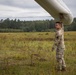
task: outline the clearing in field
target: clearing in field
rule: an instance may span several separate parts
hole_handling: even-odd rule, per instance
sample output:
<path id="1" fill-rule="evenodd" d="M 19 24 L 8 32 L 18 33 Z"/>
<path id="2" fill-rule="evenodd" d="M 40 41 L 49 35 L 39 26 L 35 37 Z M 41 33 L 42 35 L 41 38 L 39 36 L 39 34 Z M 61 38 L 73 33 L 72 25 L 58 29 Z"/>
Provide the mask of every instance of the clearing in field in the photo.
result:
<path id="1" fill-rule="evenodd" d="M 54 33 L 48 32 L 33 32 L 31 33 L 0 33 L 0 75 L 76 75 L 76 32 L 65 32 L 65 43 L 66 47 L 65 54 L 65 59 L 67 66 L 67 71 L 65 72 L 57 72 L 55 69 L 56 62 L 55 57 L 55 52 L 52 52 L 51 50 L 53 43 Z"/>

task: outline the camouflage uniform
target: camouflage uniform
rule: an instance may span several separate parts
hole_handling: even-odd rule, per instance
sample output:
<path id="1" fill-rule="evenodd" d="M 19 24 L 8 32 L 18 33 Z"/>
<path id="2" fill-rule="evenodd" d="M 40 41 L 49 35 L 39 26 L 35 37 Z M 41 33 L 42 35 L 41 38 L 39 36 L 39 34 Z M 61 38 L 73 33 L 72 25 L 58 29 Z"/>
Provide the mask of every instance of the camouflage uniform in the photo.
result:
<path id="1" fill-rule="evenodd" d="M 64 59 L 64 52 L 65 48 L 64 41 L 64 29 L 62 28 L 58 30 L 56 30 L 55 38 L 55 42 L 53 46 L 53 49 L 56 49 L 56 54 L 57 66 L 60 70 L 65 67 L 66 67 Z"/>

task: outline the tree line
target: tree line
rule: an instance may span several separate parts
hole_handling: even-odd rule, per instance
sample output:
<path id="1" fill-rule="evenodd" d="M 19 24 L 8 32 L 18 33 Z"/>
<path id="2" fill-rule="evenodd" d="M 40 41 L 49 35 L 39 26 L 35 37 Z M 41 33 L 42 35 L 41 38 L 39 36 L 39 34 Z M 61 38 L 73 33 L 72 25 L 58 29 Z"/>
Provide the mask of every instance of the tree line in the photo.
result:
<path id="1" fill-rule="evenodd" d="M 19 19 L 17 20 L 18 19 L 11 20 L 8 18 L 4 20 L 2 18 L 0 21 L 0 32 L 40 32 L 44 31 L 42 32 L 49 31 L 54 31 L 54 24 L 55 24 L 54 20 L 50 19 L 52 20 L 44 20 L 30 21 L 20 21 Z M 74 20 L 72 24 L 70 25 L 65 25 L 65 31 L 76 31 L 76 18 L 74 18 Z"/>

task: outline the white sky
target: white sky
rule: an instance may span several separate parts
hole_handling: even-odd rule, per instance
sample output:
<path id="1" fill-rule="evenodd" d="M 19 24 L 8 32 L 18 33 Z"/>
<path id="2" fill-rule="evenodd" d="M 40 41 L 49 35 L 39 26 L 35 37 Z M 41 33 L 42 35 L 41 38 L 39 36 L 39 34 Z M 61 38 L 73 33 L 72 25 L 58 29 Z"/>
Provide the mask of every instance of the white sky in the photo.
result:
<path id="1" fill-rule="evenodd" d="M 47 19 L 51 18 L 49 19 L 53 18 L 48 16 L 51 16 L 41 7 L 33 0 L 0 0 L 0 19 L 3 18 L 20 18 L 21 19 L 22 18 L 26 20 L 31 20 L 40 19 L 44 19 L 42 18 Z M 70 9 L 72 12 L 74 16 L 75 18 L 76 16 L 76 8 L 75 10 L 76 4 L 76 0 L 63 0 Z"/>

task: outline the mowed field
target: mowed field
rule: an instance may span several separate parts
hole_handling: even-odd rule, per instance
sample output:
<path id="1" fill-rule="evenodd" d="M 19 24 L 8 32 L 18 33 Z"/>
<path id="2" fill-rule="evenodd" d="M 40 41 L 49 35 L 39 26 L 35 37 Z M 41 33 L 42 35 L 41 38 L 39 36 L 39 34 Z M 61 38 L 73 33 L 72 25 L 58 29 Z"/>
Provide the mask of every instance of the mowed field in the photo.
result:
<path id="1" fill-rule="evenodd" d="M 54 32 L 32 32 L 28 33 L 0 33 L 0 75 L 76 75 L 76 32 L 65 32 L 65 43 L 66 47 L 65 54 L 65 59 L 67 66 L 67 70 L 64 72 L 57 72 L 55 69 L 56 64 L 55 51 L 53 53 L 51 50 L 52 46 L 54 42 L 53 43 L 54 36 Z"/>

